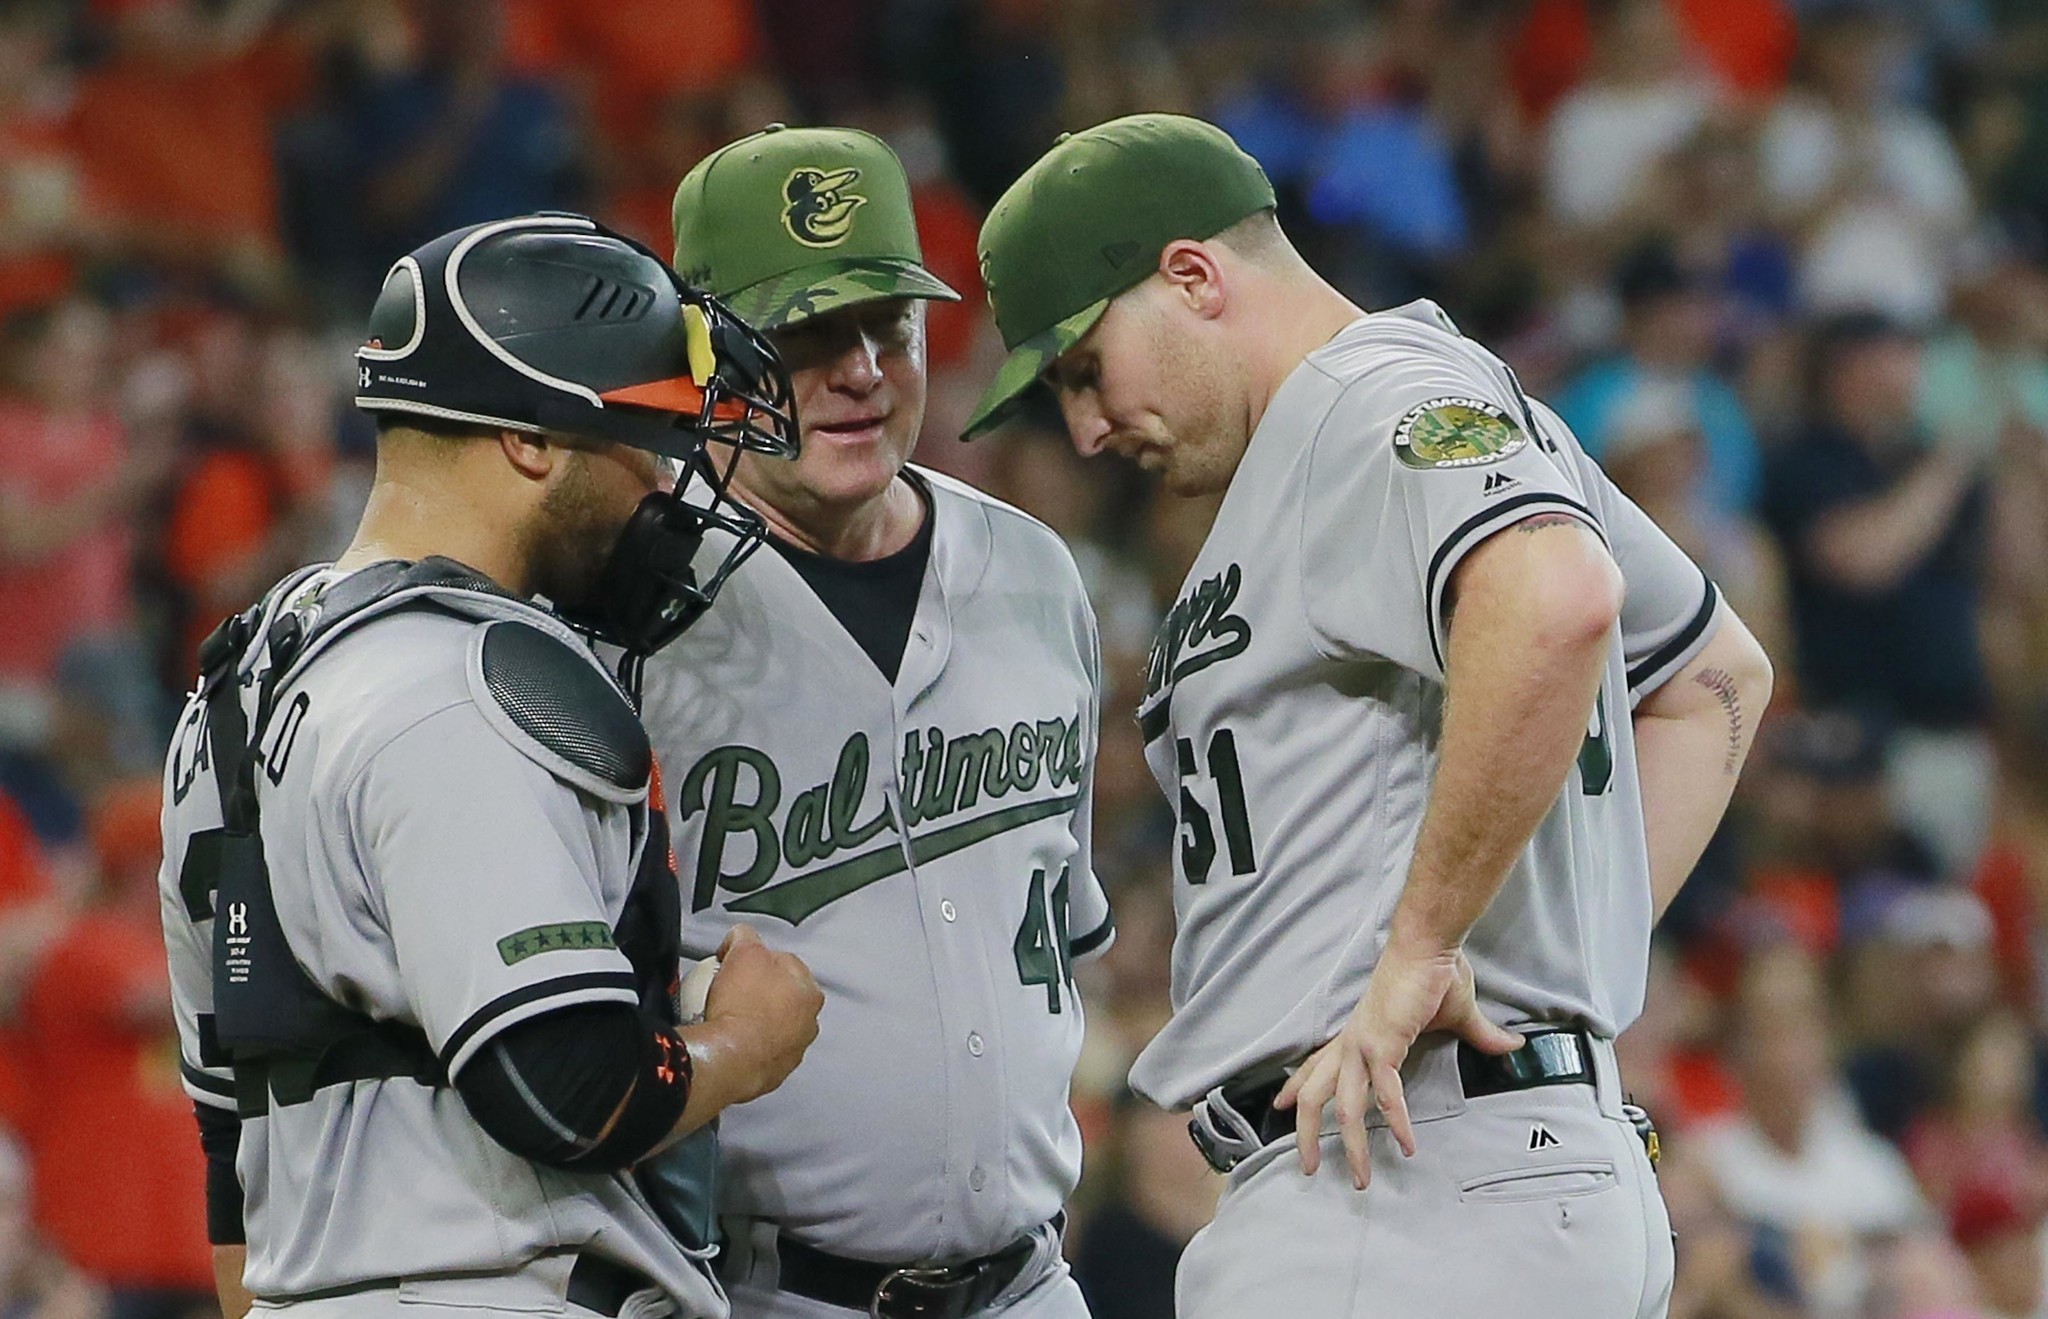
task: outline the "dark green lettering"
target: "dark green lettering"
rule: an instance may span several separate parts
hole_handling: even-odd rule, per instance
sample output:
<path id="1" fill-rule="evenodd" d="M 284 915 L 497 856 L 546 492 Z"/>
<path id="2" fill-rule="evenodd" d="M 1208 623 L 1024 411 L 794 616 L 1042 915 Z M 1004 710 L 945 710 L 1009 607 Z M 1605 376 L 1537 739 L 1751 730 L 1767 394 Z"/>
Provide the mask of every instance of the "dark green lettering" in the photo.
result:
<path id="1" fill-rule="evenodd" d="M 866 791 L 869 766 L 869 743 L 864 733 L 855 732 L 842 747 L 828 797 L 829 850 L 834 851 L 860 845 L 887 826 L 889 821 L 886 803 L 882 804 L 875 817 L 862 826 L 854 823 L 855 812 Z"/>
<path id="2" fill-rule="evenodd" d="M 917 747 L 918 734 L 914 731 L 906 736 L 905 769 L 902 787 L 904 816 L 906 828 L 943 816 L 953 810 L 953 797 L 958 781 L 957 764 L 948 771 L 944 734 L 939 728 L 925 730 L 926 746 Z M 921 783 L 917 770 L 920 760 L 922 765 Z"/>
<path id="3" fill-rule="evenodd" d="M 780 778 L 772 759 L 752 747 L 734 745 L 719 748 L 702 757 L 684 779 L 679 796 L 680 817 L 686 821 L 702 809 L 707 816 L 698 851 L 693 888 L 693 911 L 709 908 L 719 886 L 741 893 L 753 892 L 769 880 L 781 860 L 772 816 L 780 802 Z M 755 857 L 745 869 L 731 874 L 721 870 L 728 836 L 737 831 L 751 832 L 755 839 Z M 753 769 L 758 793 L 752 801 L 742 802 L 738 797 L 741 766 Z"/>
<path id="4" fill-rule="evenodd" d="M 1036 744 L 1048 785 L 1055 788 L 1063 786 L 1070 781 L 1062 756 L 1066 727 L 1065 721 L 1060 719 L 1038 720 L 1036 735 Z"/>
<path id="5" fill-rule="evenodd" d="M 1027 791 L 1036 786 L 1040 775 L 1035 734 L 1032 726 L 1024 721 L 1013 725 L 1009 735 L 1007 775 L 1010 787 L 1020 791 Z"/>
<path id="6" fill-rule="evenodd" d="M 912 864 L 923 865 L 1009 831 L 1046 818 L 1071 812 L 1077 799 L 1071 795 L 1016 804 L 913 837 L 907 847 L 893 841 L 837 863 L 792 878 L 729 903 L 727 908 L 735 913 L 770 915 L 796 925 L 823 907 L 879 881 L 904 872 Z"/>
<path id="7" fill-rule="evenodd" d="M 952 809 L 966 809 L 975 803 L 979 791 L 985 789 L 991 798 L 1007 791 L 1009 784 L 1005 761 L 1006 747 L 1000 731 L 991 729 L 964 736 L 949 743 L 946 750 L 946 776 L 949 786 L 958 778 L 958 799 L 952 803 Z"/>
<path id="8" fill-rule="evenodd" d="M 782 829 L 782 849 L 784 857 L 792 867 L 800 868 L 829 854 L 833 849 L 825 837 L 828 785 L 818 785 L 800 793 L 793 799 Z"/>

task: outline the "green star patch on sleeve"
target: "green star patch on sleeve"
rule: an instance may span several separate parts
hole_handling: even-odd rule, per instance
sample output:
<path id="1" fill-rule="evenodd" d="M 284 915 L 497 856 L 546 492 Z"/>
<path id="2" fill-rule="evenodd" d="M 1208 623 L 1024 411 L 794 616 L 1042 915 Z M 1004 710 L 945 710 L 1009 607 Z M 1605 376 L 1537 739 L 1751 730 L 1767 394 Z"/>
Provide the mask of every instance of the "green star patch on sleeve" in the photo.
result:
<path id="1" fill-rule="evenodd" d="M 506 965 L 510 966 L 542 952 L 565 950 L 610 949 L 616 947 L 610 927 L 599 920 L 538 925 L 506 936 L 497 941 L 498 952 Z"/>
<path id="2" fill-rule="evenodd" d="M 1405 465 L 1419 469 L 1478 466 L 1500 460 L 1521 449 L 1529 441 L 1526 431 L 1501 408 L 1478 398 L 1447 396 L 1429 400 L 1409 410 L 1398 422 L 1394 439 L 1395 452 Z"/>

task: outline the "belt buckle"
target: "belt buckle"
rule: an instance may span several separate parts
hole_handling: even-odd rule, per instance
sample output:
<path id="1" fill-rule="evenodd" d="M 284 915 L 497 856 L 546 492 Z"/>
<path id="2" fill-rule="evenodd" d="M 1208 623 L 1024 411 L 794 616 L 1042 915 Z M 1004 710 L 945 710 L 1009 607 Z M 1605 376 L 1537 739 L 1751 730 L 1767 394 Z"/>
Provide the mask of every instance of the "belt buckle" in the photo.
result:
<path id="1" fill-rule="evenodd" d="M 953 1268 L 942 1266 L 896 1268 L 887 1273 L 878 1284 L 869 1307 L 869 1319 L 955 1319 L 955 1311 L 949 1307 L 926 1308 L 930 1303 L 942 1300 L 965 1279 Z M 890 1290 L 899 1284 L 926 1292 L 928 1300 L 911 1295 L 901 1299 L 919 1308 L 901 1311 L 888 1308 L 897 1300 Z"/>

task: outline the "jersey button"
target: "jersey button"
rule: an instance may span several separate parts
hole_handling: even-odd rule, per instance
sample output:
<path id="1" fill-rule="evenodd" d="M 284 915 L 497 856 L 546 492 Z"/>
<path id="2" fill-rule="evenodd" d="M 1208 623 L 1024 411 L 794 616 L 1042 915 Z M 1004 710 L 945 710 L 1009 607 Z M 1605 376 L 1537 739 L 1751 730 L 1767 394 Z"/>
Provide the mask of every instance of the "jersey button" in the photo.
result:
<path id="1" fill-rule="evenodd" d="M 941 900 L 940 909 L 943 919 L 948 922 L 954 922 L 957 917 L 957 911 L 953 903 L 949 900 Z"/>
<path id="2" fill-rule="evenodd" d="M 987 1177 L 984 1169 L 978 1166 L 970 1170 L 969 1183 L 971 1190 L 978 1192 L 983 1190 L 987 1182 Z"/>
<path id="3" fill-rule="evenodd" d="M 971 1032 L 967 1038 L 967 1045 L 969 1053 L 976 1057 L 982 1056 L 985 1047 L 982 1036 L 977 1032 Z"/>

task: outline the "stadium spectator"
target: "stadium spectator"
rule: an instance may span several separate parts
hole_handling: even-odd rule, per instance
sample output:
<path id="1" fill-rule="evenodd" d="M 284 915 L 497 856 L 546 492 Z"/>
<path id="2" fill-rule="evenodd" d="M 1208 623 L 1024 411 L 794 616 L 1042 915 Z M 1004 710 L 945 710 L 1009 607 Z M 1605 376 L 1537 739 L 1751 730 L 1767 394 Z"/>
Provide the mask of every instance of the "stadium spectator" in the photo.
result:
<path id="1" fill-rule="evenodd" d="M 1969 451 L 1990 453 L 1996 478 L 1990 485 L 1989 525 L 1992 549 L 1987 559 L 1984 631 L 1989 677 L 2004 709 L 2020 710 L 2048 688 L 2039 676 L 2048 671 L 2048 280 L 2010 244 L 1988 237 L 1974 269 L 1957 285 L 1952 325 L 1929 341 L 1919 409 L 1925 430 Z"/>
<path id="2" fill-rule="evenodd" d="M 1996 975 L 1990 952 L 1991 920 L 1981 902 L 1965 889 L 1943 885 L 1887 893 L 1875 884 L 1864 896 L 1865 914 L 1853 917 L 1847 943 L 1845 983 L 1850 990 L 1843 1014 L 1844 1073 L 1865 1122 L 1890 1141 L 1905 1143 L 1916 1126 L 1932 1117 L 1947 1090 L 1943 1079 L 1952 1071 L 1959 1040 L 1966 1039 L 1996 999 Z"/>
<path id="3" fill-rule="evenodd" d="M 19 1144 L 4 1128 L 0 1128 L 0 1314 L 9 1319 L 110 1319 L 104 1291 L 64 1262 L 43 1249 L 33 1230 L 32 1212 L 34 1172 Z"/>
<path id="4" fill-rule="evenodd" d="M 512 69 L 506 56 L 504 7 L 492 0 L 437 0 L 412 7 L 414 43 L 394 67 L 369 69 L 344 107 L 362 204 L 361 225 L 372 252 L 403 253 L 441 233 L 470 224 L 538 210 L 559 209 L 578 201 L 579 138 L 567 108 L 552 84 Z"/>
<path id="5" fill-rule="evenodd" d="M 1787 1233 L 1797 1268 L 1797 1292 L 1820 1314 L 1852 1313 L 1865 1299 L 1876 1241 L 1920 1227 L 1926 1209 L 1903 1157 L 1864 1126 L 1833 1068 L 1827 1007 L 1817 968 L 1804 951 L 1787 942 L 1758 951 L 1745 969 L 1732 1030 L 1732 1047 L 1744 1094 L 1741 1115 L 1711 1125 L 1696 1137 L 1722 1198 L 1737 1217 Z"/>
<path id="6" fill-rule="evenodd" d="M 59 300 L 76 280 L 75 254 L 88 240 L 81 209 L 79 161 L 63 133 L 70 78 L 53 57 L 60 28 L 59 14 L 51 7 L 17 3 L 0 10 L 0 321 L 20 311 Z"/>
<path id="7" fill-rule="evenodd" d="M 1900 32 L 1879 0 L 1846 0 L 1807 17 L 1802 30 L 1803 86 L 1775 104 L 1764 124 L 1760 146 L 1766 192 L 1780 217 L 1800 238 L 1802 298 L 1807 307 L 1825 312 L 1876 310 L 1916 326 L 1928 326 L 1942 313 L 1953 261 L 1970 219 L 1971 197 L 1962 165 L 1947 135 L 1925 112 L 1898 99 L 1887 77 Z"/>
<path id="8" fill-rule="evenodd" d="M 1594 231 L 1623 215 L 1664 155 L 1682 145 L 1713 111 L 1717 93 L 1709 76 L 1692 60 L 1672 15 L 1662 0 L 1618 0 L 1595 19 L 1594 56 L 1590 77 L 1560 101 L 1549 120 L 1545 190 L 1552 213 L 1567 227 Z"/>
<path id="9" fill-rule="evenodd" d="M 135 452 L 113 407 L 111 329 L 106 313 L 90 303 L 74 299 L 40 311 L 17 313 L 5 336 L 11 389 L 0 400 L 0 448 L 8 457 L 0 471 L 0 614 L 10 621 L 0 632 L 0 683 L 40 688 L 51 681 L 63 651 L 83 638 L 106 635 L 125 626 L 131 617 L 129 520 L 160 478 L 164 459 L 152 449 Z"/>
<path id="10" fill-rule="evenodd" d="M 1650 242 L 1633 251 L 1618 270 L 1616 287 L 1624 313 L 1621 351 L 1588 367 L 1554 398 L 1555 407 L 1594 458 L 1602 460 L 1612 437 L 1618 409 L 1645 381 L 1667 381 L 1681 386 L 1688 420 L 1704 441 L 1701 495 L 1711 512 L 1723 517 L 1744 515 L 1757 504 L 1762 462 L 1754 432 L 1743 403 L 1713 367 L 1714 300 L 1701 275 L 1683 266 L 1667 242 Z"/>
<path id="11" fill-rule="evenodd" d="M 1988 499 L 1985 487 L 1990 453 L 1964 435 L 1929 437 L 1918 422 L 1922 345 L 1894 323 L 1872 313 L 1851 313 L 1821 328 L 1815 349 L 1817 423 L 1799 442 L 1781 447 L 1768 474 L 1765 514 L 1785 549 L 1797 643 L 1797 677 L 1803 699 L 1816 706 L 1855 705 L 1897 722 L 1890 753 L 1891 782 L 1900 819 L 1935 850 L 1949 874 L 1965 874 L 1984 845 L 1991 799 L 1991 752 L 1982 728 L 1989 713 L 1988 682 L 1978 635 Z"/>
<path id="12" fill-rule="evenodd" d="M 64 1257 L 110 1288 L 110 1319 L 184 1319 L 212 1308 L 213 1272 L 204 1219 L 204 1161 L 192 1128 L 191 1105 L 182 1092 L 158 910 L 156 870 L 160 860 L 157 782 L 143 779 L 103 794 L 92 826 L 102 879 L 94 899 L 49 946 L 23 993 L 22 1014 L 37 1093 L 22 1130 L 37 1168 L 63 1170 L 35 1180 L 36 1222 Z"/>
<path id="13" fill-rule="evenodd" d="M 197 0 L 110 0 L 98 7 L 112 53 L 80 81 L 69 133 L 83 171 L 87 212 L 145 277 L 165 271 L 225 278 L 257 287 L 274 287 L 280 279 L 276 180 L 269 133 L 270 119 L 299 96 L 303 72 L 297 53 L 268 22 L 278 0 L 233 0 L 216 6 Z"/>
<path id="14" fill-rule="evenodd" d="M 1675 1235 L 1686 1244 L 1678 1252 L 1670 1319 L 1799 1319 L 1805 1313 L 1786 1234 L 1774 1226 L 1746 1223 L 1729 1211 L 1696 1147 L 1673 1141 L 1658 1164 L 1658 1182 Z"/>
<path id="15" fill-rule="evenodd" d="M 1714 331 L 1721 348 L 1751 346 L 1761 337 L 1781 331 L 1795 307 L 1795 275 L 1791 248 L 1765 215 L 1752 133 L 1745 121 L 1723 114 L 1708 121 L 1664 160 L 1661 175 L 1637 210 L 1635 224 L 1645 239 L 1668 242 L 1681 270 L 1693 272 L 1715 300 Z"/>
<path id="16" fill-rule="evenodd" d="M 281 395 L 277 386 L 292 375 L 267 353 L 263 335 L 247 314 L 223 307 L 204 317 L 192 338 L 189 354 L 192 388 L 179 441 L 178 465 L 170 482 L 161 544 L 153 548 L 174 593 L 168 605 L 177 623 L 162 668 L 180 683 L 192 676 L 198 642 L 219 622 L 302 557 L 321 510 L 313 499 L 331 458 L 332 413 L 322 408 L 309 417 L 305 404 L 322 400 Z"/>
<path id="17" fill-rule="evenodd" d="M 1917 1122 L 1907 1134 L 1904 1147 L 1921 1186 L 1938 1211 L 1954 1218 L 1971 1194 L 1996 1193 L 2026 1213 L 2048 1212 L 2048 1142 L 2036 1120 L 2032 1102 L 2037 1066 L 2036 1051 L 2023 1022 L 2009 1011 L 1995 1010 L 1968 1024 L 1956 1042 L 1943 1079 L 1941 1104 Z"/>

